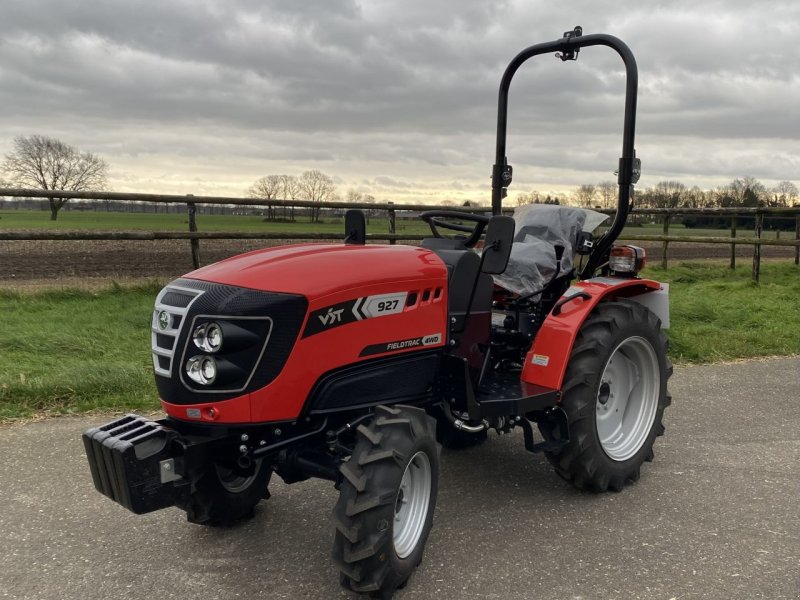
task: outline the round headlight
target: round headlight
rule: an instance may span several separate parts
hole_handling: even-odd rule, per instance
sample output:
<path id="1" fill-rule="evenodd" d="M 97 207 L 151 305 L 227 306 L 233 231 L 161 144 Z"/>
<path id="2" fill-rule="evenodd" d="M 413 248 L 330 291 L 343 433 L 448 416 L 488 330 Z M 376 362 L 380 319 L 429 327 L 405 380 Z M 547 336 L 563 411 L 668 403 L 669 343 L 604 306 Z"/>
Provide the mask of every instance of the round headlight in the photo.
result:
<path id="1" fill-rule="evenodd" d="M 194 343 L 200 350 L 211 353 L 219 351 L 223 342 L 223 335 L 221 326 L 213 321 L 209 323 L 203 324 L 196 327 L 192 335 Z"/>
<path id="2" fill-rule="evenodd" d="M 213 358 L 209 357 L 205 357 L 201 362 L 201 371 L 203 376 L 209 384 L 213 382 L 217 375 L 217 367 L 216 363 Z"/>
<path id="3" fill-rule="evenodd" d="M 212 357 L 204 356 L 195 356 L 188 360 L 185 367 L 187 376 L 193 381 L 202 385 L 211 385 L 214 381 L 217 375 L 217 367 L 216 363 Z"/>
<path id="4" fill-rule="evenodd" d="M 216 352 L 221 348 L 223 341 L 223 337 L 222 328 L 216 323 L 212 322 L 207 325 L 205 334 L 208 347 L 211 352 Z"/>

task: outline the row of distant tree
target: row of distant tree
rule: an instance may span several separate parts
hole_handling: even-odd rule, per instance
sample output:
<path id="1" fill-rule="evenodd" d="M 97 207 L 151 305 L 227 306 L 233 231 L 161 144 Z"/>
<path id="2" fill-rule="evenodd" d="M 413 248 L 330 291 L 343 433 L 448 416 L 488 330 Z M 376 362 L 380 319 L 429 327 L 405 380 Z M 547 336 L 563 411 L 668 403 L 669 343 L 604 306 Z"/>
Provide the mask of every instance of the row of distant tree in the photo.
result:
<path id="1" fill-rule="evenodd" d="M 651 188 L 637 189 L 635 193 L 636 206 L 651 208 L 702 208 L 725 207 L 789 207 L 797 205 L 800 200 L 797 187 L 792 181 L 782 181 L 772 188 L 767 187 L 756 179 L 748 176 L 734 179 L 726 185 L 707 190 L 695 186 L 691 188 L 679 181 L 671 180 L 661 181 Z M 535 191 L 518 194 L 516 200 L 518 205 L 533 203 L 566 203 L 588 208 L 615 208 L 618 194 L 618 185 L 610 180 L 594 184 L 579 185 L 570 196 L 561 199 Z"/>
<path id="2" fill-rule="evenodd" d="M 39 135 L 15 137 L 13 148 L 2 164 L 0 187 L 21 187 L 48 190 L 93 191 L 107 190 L 108 163 L 96 154 L 81 151 L 57 139 Z M 782 181 L 771 189 L 750 176 L 732 180 L 729 184 L 708 190 L 687 186 L 681 182 L 672 180 L 663 181 L 650 188 L 636 190 L 636 206 L 659 208 L 745 207 L 766 206 L 782 207 L 798 205 L 798 187 L 790 181 Z M 304 200 L 319 203 L 342 198 L 332 177 L 314 168 L 298 176 L 285 174 L 267 175 L 256 180 L 246 192 L 250 197 L 268 200 Z M 519 193 L 515 197 L 517 205 L 534 203 L 551 204 L 570 204 L 590 208 L 614 208 L 619 186 L 610 180 L 597 183 L 580 185 L 570 194 L 560 196 L 535 190 Z M 371 203 L 375 201 L 374 196 L 350 188 L 344 195 L 345 201 Z M 266 217 L 271 220 L 285 219 L 294 220 L 294 210 L 278 215 L 277 207 L 267 204 Z M 55 220 L 67 199 L 48 198 L 51 220 Z M 320 221 L 321 207 L 317 206 L 307 211 L 313 223 Z M 440 204 L 456 206 L 455 202 L 443 200 Z M 470 206 L 478 203 L 464 202 Z"/>

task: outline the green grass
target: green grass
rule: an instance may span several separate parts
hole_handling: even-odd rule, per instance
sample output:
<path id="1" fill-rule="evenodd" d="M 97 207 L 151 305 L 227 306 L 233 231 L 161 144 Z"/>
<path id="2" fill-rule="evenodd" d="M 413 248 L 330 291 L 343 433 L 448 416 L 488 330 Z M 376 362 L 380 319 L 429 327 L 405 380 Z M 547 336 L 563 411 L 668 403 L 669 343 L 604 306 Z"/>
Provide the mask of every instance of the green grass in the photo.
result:
<path id="1" fill-rule="evenodd" d="M 100 293 L 73 290 L 55 291 L 32 295 L 0 290 L 0 308 L 5 320 L 0 336 L 0 420 L 29 417 L 42 413 L 68 414 L 96 410 L 144 410 L 157 408 L 158 404 L 153 386 L 149 323 L 154 298 L 161 287 L 161 283 L 150 283 L 127 289 L 116 287 Z"/>
<path id="2" fill-rule="evenodd" d="M 789 261 L 762 262 L 760 284 L 751 282 L 751 265 L 737 267 L 735 272 L 721 262 L 709 261 L 694 261 L 679 264 L 666 270 L 656 266 L 648 268 L 645 275 L 657 280 L 670 283 L 671 316 L 671 355 L 676 362 L 709 362 L 752 357 L 800 354 L 800 310 L 797 305 L 800 294 L 800 268 Z"/>
<path id="3" fill-rule="evenodd" d="M 61 211 L 56 222 L 51 221 L 49 211 L 30 211 L 2 210 L 0 214 L 0 229 L 99 230 L 188 231 L 188 222 L 186 214 L 165 214 L 76 211 Z M 311 223 L 304 216 L 293 222 L 267 222 L 261 216 L 227 215 L 201 215 L 197 216 L 198 231 L 287 232 L 330 232 L 341 238 L 344 228 L 342 219 L 326 218 L 323 223 Z M 396 229 L 399 233 L 424 234 L 429 232 L 428 225 L 418 220 L 397 220 Z M 370 218 L 366 229 L 371 233 L 388 233 L 388 220 L 384 218 Z"/>
<path id="4" fill-rule="evenodd" d="M 26 293 L 0 290 L 0 313 L 5 317 L 0 337 L 0 420 L 28 418 L 40 414 L 65 414 L 99 410 L 147 410 L 159 407 L 152 377 L 149 324 L 153 301 L 162 283 L 152 282 L 129 288 L 116 287 L 97 293 L 73 290 Z M 750 266 L 744 266 L 733 272 L 722 263 L 688 262 L 663 270 L 652 266 L 645 275 L 670 283 L 671 309 L 671 355 L 675 362 L 705 362 L 764 356 L 800 354 L 800 269 L 790 262 L 764 262 L 761 281 L 757 286 L 750 281 Z"/>

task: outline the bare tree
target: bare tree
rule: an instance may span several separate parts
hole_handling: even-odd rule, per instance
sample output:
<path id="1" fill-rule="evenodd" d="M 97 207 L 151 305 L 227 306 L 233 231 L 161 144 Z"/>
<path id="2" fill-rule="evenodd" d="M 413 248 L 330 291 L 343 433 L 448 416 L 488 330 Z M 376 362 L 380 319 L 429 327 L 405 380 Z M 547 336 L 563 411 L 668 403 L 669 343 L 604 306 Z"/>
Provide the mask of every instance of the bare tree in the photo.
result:
<path id="1" fill-rule="evenodd" d="M 606 209 L 614 207 L 618 191 L 618 185 L 611 181 L 602 181 L 597 186 L 597 192 L 599 196 L 601 206 Z"/>
<path id="2" fill-rule="evenodd" d="M 798 189 L 796 185 L 790 181 L 781 181 L 772 189 L 772 205 L 782 207 L 795 205 L 798 198 Z"/>
<path id="3" fill-rule="evenodd" d="M 100 190 L 105 187 L 108 168 L 107 163 L 101 158 L 91 153 L 83 152 L 57 139 L 37 135 L 15 137 L 14 142 L 14 150 L 6 156 L 3 168 L 12 177 L 13 183 L 21 187 L 39 188 L 45 190 L 89 191 Z M 58 212 L 69 199 L 49 197 L 51 220 L 56 221 Z"/>
<path id="4" fill-rule="evenodd" d="M 300 192 L 300 188 L 298 178 L 293 175 L 281 174 L 280 177 L 282 188 L 282 192 L 284 199 L 297 199 L 297 196 Z"/>
<path id="5" fill-rule="evenodd" d="M 279 175 L 269 175 L 260 178 L 249 188 L 248 195 L 252 198 L 258 198 L 270 200 L 279 198 L 277 197 L 282 188 L 282 183 Z"/>
<path id="6" fill-rule="evenodd" d="M 347 202 L 356 203 L 368 203 L 370 204 L 375 203 L 375 199 L 372 195 L 361 192 L 351 187 L 346 193 L 345 198 Z M 373 209 L 369 209 L 361 211 L 365 214 L 366 223 L 369 224 Z"/>
<path id="7" fill-rule="evenodd" d="M 318 170 L 310 170 L 303 173 L 299 179 L 299 184 L 301 192 L 306 199 L 316 204 L 333 199 L 336 194 L 336 188 L 332 178 Z M 311 222 L 319 222 L 321 207 L 315 205 L 311 210 Z"/>
<path id="8" fill-rule="evenodd" d="M 258 179 L 248 190 L 248 195 L 252 198 L 264 199 L 268 201 L 278 199 L 279 194 L 283 187 L 280 175 L 268 175 Z M 274 208 L 272 204 L 267 204 L 267 219 L 271 221 L 275 220 Z"/>
<path id="9" fill-rule="evenodd" d="M 576 202 L 580 207 L 590 208 L 594 206 L 594 203 L 597 193 L 596 187 L 593 185 L 585 184 L 578 187 L 575 191 L 575 196 Z"/>
<path id="10" fill-rule="evenodd" d="M 363 194 L 360 192 L 352 188 L 349 188 L 346 193 L 345 198 L 347 202 L 358 203 L 363 201 Z"/>
<path id="11" fill-rule="evenodd" d="M 766 189 L 764 185 L 754 178 L 750 176 L 746 176 L 742 178 L 736 178 L 728 185 L 727 190 L 729 195 L 733 201 L 735 206 L 755 207 L 762 203 L 766 196 Z"/>
<path id="12" fill-rule="evenodd" d="M 538 204 L 542 201 L 540 192 L 534 190 L 529 193 L 519 193 L 516 198 L 517 206 L 522 206 L 528 204 Z"/>
<path id="13" fill-rule="evenodd" d="M 711 206 L 713 203 L 713 194 L 709 192 L 705 192 L 697 186 L 694 186 L 690 189 L 685 191 L 684 196 L 684 206 L 691 208 L 703 208 Z"/>
<path id="14" fill-rule="evenodd" d="M 293 175 L 282 174 L 280 176 L 282 187 L 283 199 L 296 200 L 300 192 L 299 179 Z M 292 205 L 290 220 L 295 222 L 295 207 Z"/>
<path id="15" fill-rule="evenodd" d="M 682 182 L 670 180 L 658 182 L 653 190 L 653 201 L 656 208 L 675 208 L 679 207 L 684 199 L 686 191 L 686 186 Z"/>

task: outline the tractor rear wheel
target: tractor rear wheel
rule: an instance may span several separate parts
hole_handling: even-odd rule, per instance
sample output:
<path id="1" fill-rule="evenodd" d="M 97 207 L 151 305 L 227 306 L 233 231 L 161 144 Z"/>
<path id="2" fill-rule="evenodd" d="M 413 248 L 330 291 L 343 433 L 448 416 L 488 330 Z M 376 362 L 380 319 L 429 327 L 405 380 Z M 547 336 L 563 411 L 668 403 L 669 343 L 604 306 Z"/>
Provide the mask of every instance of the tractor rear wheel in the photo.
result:
<path id="1" fill-rule="evenodd" d="M 187 503 L 179 507 L 186 511 L 188 522 L 210 526 L 229 526 L 238 521 L 253 517 L 255 506 L 263 499 L 269 499 L 268 485 L 273 471 L 266 461 L 259 459 L 254 462 L 249 469 L 245 470 L 233 465 L 211 464 L 197 481 Z"/>
<path id="2" fill-rule="evenodd" d="M 390 598 L 396 589 L 403 587 L 422 559 L 425 544 L 431 529 L 438 488 L 440 447 L 436 443 L 436 421 L 422 409 L 399 405 L 391 407 L 378 406 L 374 418 L 368 425 L 360 425 L 357 430 L 358 439 L 352 455 L 341 467 L 342 478 L 339 499 L 333 511 L 333 520 L 336 527 L 333 556 L 341 572 L 341 584 L 350 590 Z"/>
<path id="3" fill-rule="evenodd" d="M 578 333 L 565 375 L 561 405 L 568 417 L 570 442 L 559 451 L 546 454 L 558 475 L 580 488 L 596 491 L 621 490 L 626 483 L 638 480 L 642 463 L 653 459 L 653 446 L 656 437 L 665 433 L 662 421 L 664 409 L 672 402 L 667 390 L 667 380 L 672 373 L 672 366 L 667 356 L 668 340 L 661 331 L 659 319 L 647 308 L 631 300 L 620 299 L 601 303 L 587 319 Z"/>

